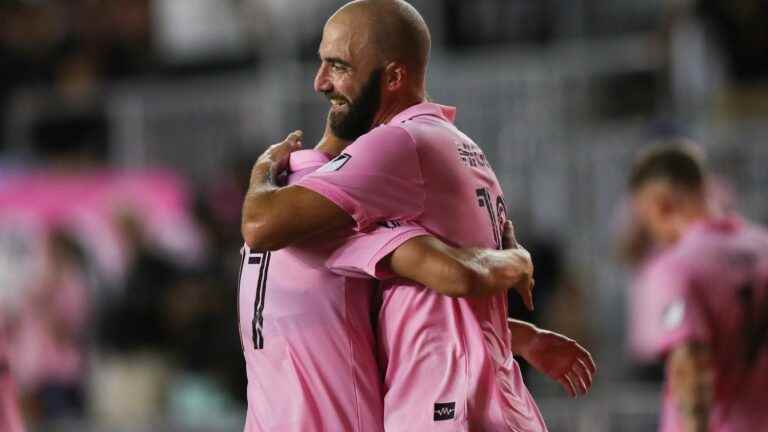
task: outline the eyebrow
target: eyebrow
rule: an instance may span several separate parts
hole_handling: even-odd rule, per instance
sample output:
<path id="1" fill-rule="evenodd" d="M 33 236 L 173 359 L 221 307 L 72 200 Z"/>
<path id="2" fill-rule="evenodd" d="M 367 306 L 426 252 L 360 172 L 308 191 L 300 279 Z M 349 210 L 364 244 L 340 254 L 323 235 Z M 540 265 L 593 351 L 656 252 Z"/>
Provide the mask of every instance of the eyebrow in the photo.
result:
<path id="1" fill-rule="evenodd" d="M 336 57 L 324 57 L 320 56 L 323 61 L 331 63 L 337 63 L 344 66 L 349 67 L 351 67 L 351 64 L 349 62 L 345 61 L 340 58 Z"/>

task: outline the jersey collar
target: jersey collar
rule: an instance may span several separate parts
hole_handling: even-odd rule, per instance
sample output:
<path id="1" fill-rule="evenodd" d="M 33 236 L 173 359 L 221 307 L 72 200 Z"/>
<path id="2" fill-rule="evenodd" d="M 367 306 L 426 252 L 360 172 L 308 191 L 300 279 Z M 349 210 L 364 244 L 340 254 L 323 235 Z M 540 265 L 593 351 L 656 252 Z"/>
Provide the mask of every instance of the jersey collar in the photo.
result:
<path id="1" fill-rule="evenodd" d="M 741 216 L 734 214 L 728 214 L 730 215 L 716 217 L 705 219 L 695 224 L 690 231 L 692 232 L 699 231 L 707 231 L 730 232 L 736 231 L 742 228 L 745 224 L 744 220 Z"/>
<path id="2" fill-rule="evenodd" d="M 410 107 L 396 115 L 388 124 L 395 124 L 404 122 L 420 116 L 428 115 L 437 117 L 449 122 L 454 123 L 456 112 L 456 108 L 451 106 L 446 106 L 430 102 L 424 102 Z"/>

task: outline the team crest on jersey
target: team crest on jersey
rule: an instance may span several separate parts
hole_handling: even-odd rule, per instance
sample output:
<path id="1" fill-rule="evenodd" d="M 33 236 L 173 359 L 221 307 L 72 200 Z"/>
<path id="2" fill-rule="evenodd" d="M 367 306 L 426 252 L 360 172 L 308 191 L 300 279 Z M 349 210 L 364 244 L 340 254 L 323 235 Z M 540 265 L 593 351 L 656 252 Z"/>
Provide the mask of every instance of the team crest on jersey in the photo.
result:
<path id="1" fill-rule="evenodd" d="M 335 158 L 318 169 L 318 172 L 331 172 L 340 170 L 351 158 L 351 155 L 347 154 L 341 154 Z"/>
<path id="2" fill-rule="evenodd" d="M 665 328 L 669 330 L 676 329 L 682 322 L 685 315 L 685 308 L 686 310 L 685 302 L 681 299 L 677 299 L 665 307 L 662 316 L 662 321 Z"/>

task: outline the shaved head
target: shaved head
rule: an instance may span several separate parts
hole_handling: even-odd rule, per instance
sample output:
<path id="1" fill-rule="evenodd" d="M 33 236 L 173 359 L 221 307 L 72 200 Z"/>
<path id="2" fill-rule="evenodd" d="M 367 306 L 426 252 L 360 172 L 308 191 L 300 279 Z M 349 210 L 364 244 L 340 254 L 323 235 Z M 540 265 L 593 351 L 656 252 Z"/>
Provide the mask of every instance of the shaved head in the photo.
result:
<path id="1" fill-rule="evenodd" d="M 357 0 L 346 4 L 335 13 L 329 20 L 327 25 L 338 22 L 352 25 L 357 31 L 366 33 L 367 48 L 372 55 L 378 56 L 380 61 L 396 61 L 401 62 L 408 66 L 410 73 L 416 78 L 422 80 L 425 75 L 431 46 L 431 36 L 427 25 L 421 15 L 412 5 L 402 0 Z"/>
<path id="2" fill-rule="evenodd" d="M 430 35 L 426 24 L 416 9 L 403 0 L 358 0 L 345 4 L 326 22 L 318 52 L 321 62 L 314 83 L 315 90 L 327 97 L 331 104 L 329 119 L 330 130 L 340 138 L 351 141 L 362 135 L 378 124 L 386 123 L 398 113 L 411 106 L 424 101 L 426 93 L 426 71 L 430 48 Z"/>

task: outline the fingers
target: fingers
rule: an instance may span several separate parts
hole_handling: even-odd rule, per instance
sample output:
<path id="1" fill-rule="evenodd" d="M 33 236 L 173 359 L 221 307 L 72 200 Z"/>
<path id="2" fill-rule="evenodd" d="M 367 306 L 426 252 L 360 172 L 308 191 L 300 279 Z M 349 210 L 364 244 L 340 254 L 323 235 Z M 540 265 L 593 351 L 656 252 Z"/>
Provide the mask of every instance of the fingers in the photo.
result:
<path id="1" fill-rule="evenodd" d="M 300 149 L 302 145 L 303 132 L 300 130 L 296 130 L 288 135 L 283 141 L 272 146 L 264 154 L 273 164 L 271 169 L 274 176 L 283 171 L 287 168 L 289 156 L 291 153 Z"/>
<path id="2" fill-rule="evenodd" d="M 588 387 L 584 381 L 576 374 L 572 372 L 568 374 L 571 376 L 573 382 L 575 383 L 578 395 L 581 396 L 585 395 L 588 391 Z"/>
<path id="3" fill-rule="evenodd" d="M 297 130 L 288 135 L 283 142 L 288 144 L 292 148 L 297 149 L 301 147 L 301 141 L 303 137 L 303 131 Z"/>
<path id="4" fill-rule="evenodd" d="M 587 392 L 591 387 L 593 382 L 593 374 L 588 368 L 580 357 L 573 366 L 573 372 L 586 384 L 586 388 Z"/>
<path id="5" fill-rule="evenodd" d="M 513 249 L 518 247 L 518 243 L 516 239 L 515 229 L 514 226 L 510 220 L 506 220 L 504 223 L 504 230 L 502 244 L 504 249 Z"/>
<path id="6" fill-rule="evenodd" d="M 530 311 L 534 311 L 533 296 L 533 289 L 535 282 L 533 278 L 525 278 L 516 285 L 515 289 L 521 297 L 522 300 L 526 308 Z"/>
<path id="7" fill-rule="evenodd" d="M 573 382 L 572 378 L 570 378 L 568 374 L 564 374 L 558 381 L 565 390 L 570 396 L 574 398 L 577 396 L 576 387 Z"/>
<path id="8" fill-rule="evenodd" d="M 572 366 L 570 371 L 566 372 L 560 380 L 561 384 L 567 383 L 566 391 L 573 397 L 586 395 L 591 388 L 593 381 L 593 375 L 596 370 L 587 357 L 577 357 Z M 583 350 L 580 346 L 579 348 Z"/>
<path id="9" fill-rule="evenodd" d="M 595 362 L 590 352 L 584 348 L 577 344 L 577 345 L 581 352 L 579 358 L 579 359 L 584 365 L 591 374 L 595 374 L 597 371 L 597 367 Z"/>
<path id="10" fill-rule="evenodd" d="M 575 373 L 571 372 L 567 372 L 559 381 L 569 395 L 574 398 L 587 393 L 588 389 L 586 385 Z"/>

